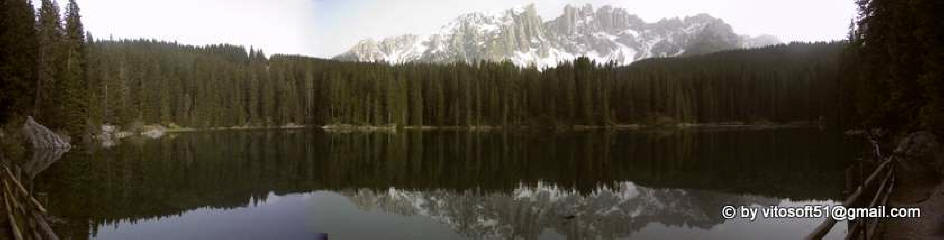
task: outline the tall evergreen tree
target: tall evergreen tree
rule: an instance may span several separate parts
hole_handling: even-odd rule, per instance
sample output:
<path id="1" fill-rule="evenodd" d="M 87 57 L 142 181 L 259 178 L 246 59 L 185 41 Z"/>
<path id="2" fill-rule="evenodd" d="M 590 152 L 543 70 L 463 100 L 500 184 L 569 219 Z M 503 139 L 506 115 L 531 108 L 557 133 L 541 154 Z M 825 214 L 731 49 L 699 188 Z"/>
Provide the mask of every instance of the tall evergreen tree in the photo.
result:
<path id="1" fill-rule="evenodd" d="M 57 2 L 48 0 L 41 0 L 38 22 L 37 23 L 39 51 L 39 62 L 38 77 L 35 86 L 35 99 L 33 107 L 33 114 L 41 121 L 54 128 L 62 128 L 64 118 L 61 114 L 63 109 L 59 101 L 63 99 L 53 95 L 57 92 L 58 85 L 57 82 L 62 73 L 62 49 L 63 31 L 60 19 L 59 7 Z"/>
<path id="2" fill-rule="evenodd" d="M 65 38 L 63 42 L 63 49 L 65 52 L 65 67 L 59 85 L 55 89 L 59 90 L 55 97 L 62 98 L 62 111 L 61 115 L 65 117 L 63 126 L 67 132 L 74 135 L 78 134 L 91 132 L 91 126 L 86 124 L 91 116 L 88 113 L 89 91 L 87 91 L 88 85 L 86 73 L 85 71 L 87 66 L 86 53 L 85 31 L 80 19 L 79 8 L 74 0 L 69 0 L 66 10 L 65 23 Z"/>

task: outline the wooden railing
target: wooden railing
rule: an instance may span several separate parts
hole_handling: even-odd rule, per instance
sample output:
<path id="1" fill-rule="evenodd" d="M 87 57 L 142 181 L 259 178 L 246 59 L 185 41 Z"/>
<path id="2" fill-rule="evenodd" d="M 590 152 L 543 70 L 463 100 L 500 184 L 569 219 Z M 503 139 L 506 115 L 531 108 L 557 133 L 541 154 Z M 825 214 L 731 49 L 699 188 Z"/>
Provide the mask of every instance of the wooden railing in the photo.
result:
<path id="1" fill-rule="evenodd" d="M 2 200 L 3 217 L 6 218 L 6 224 L 9 231 L 8 234 L 14 239 L 52 239 L 57 240 L 58 238 L 49 224 L 47 220 L 47 211 L 38 200 L 34 198 L 30 192 L 22 185 L 19 179 L 10 169 L 5 163 L 2 163 L 2 169 L 0 169 L 0 197 Z"/>
<path id="2" fill-rule="evenodd" d="M 895 167 L 897 164 L 897 157 L 900 153 L 895 151 L 890 155 L 884 157 L 878 142 L 874 136 L 869 135 L 868 138 L 874 150 L 875 159 L 881 161 L 869 175 L 843 203 L 843 206 L 848 208 L 855 207 L 864 207 L 871 208 L 886 205 L 889 197 L 894 189 L 895 185 Z M 879 224 L 879 218 L 858 218 L 849 222 L 846 239 L 868 239 L 875 235 L 875 231 Z M 825 220 L 811 233 L 805 239 L 821 239 L 830 232 L 832 228 L 837 222 L 836 218 L 830 217 Z M 871 199 L 866 203 L 864 200 Z"/>

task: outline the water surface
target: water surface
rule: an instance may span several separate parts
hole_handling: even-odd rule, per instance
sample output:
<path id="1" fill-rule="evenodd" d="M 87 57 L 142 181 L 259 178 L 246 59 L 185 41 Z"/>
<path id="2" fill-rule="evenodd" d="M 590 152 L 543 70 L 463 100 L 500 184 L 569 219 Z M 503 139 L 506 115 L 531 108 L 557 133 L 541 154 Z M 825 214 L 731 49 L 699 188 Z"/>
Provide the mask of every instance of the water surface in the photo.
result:
<path id="1" fill-rule="evenodd" d="M 424 132 L 331 134 L 317 130 L 205 132 L 169 135 L 159 139 L 133 139 L 107 149 L 72 151 L 31 176 L 30 186 L 58 219 L 55 230 L 65 237 L 76 239 L 312 239 L 325 235 L 330 239 L 593 239 L 727 239 L 738 238 L 799 239 L 813 229 L 822 219 L 792 219 L 724 220 L 719 213 L 723 205 L 788 206 L 836 204 L 844 188 L 843 166 L 855 153 L 840 135 L 813 129 L 782 129 L 774 130 L 703 130 L 555 133 L 515 132 Z M 829 238 L 841 237 L 846 227 L 839 225 Z"/>

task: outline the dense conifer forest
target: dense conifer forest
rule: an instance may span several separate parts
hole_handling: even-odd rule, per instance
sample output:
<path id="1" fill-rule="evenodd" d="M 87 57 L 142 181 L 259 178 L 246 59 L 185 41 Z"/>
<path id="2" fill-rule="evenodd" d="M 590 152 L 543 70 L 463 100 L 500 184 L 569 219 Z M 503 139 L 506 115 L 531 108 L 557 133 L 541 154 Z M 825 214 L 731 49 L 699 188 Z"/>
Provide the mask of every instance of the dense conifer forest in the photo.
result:
<path id="1" fill-rule="evenodd" d="M 274 55 L 268 59 L 262 52 L 229 45 L 197 47 L 150 41 L 96 41 L 90 45 L 89 80 L 94 86 L 90 111 L 96 122 L 127 124 L 136 121 L 200 127 L 221 126 L 304 124 L 334 124 L 420 126 L 514 126 L 603 125 L 645 122 L 655 118 L 688 122 L 769 121 L 815 121 L 833 113 L 837 80 L 836 62 L 843 45 L 839 43 L 793 44 L 753 50 L 734 51 L 682 59 L 652 59 L 624 67 L 592 62 L 583 58 L 551 69 L 519 68 L 509 62 L 497 63 L 492 62 L 440 64 L 413 63 L 391 66 L 386 63 L 341 62 L 287 55 Z"/>
<path id="2" fill-rule="evenodd" d="M 149 40 L 99 40 L 83 30 L 77 4 L 69 0 L 63 20 L 54 1 L 42 0 L 38 14 L 24 0 L 2 0 L 3 23 L 0 98 L 0 121 L 9 122 L 30 115 L 53 128 L 74 136 L 97 132 L 101 125 L 159 124 L 193 127 L 274 126 L 289 124 L 317 125 L 338 124 L 402 126 L 487 126 L 566 127 L 578 125 L 609 126 L 624 124 L 705 123 L 736 122 L 812 122 L 845 128 L 883 126 L 894 129 L 941 128 L 941 33 L 931 11 L 921 8 L 909 8 L 879 0 L 861 1 L 860 18 L 851 26 L 850 41 L 823 43 L 796 43 L 686 57 L 646 59 L 625 67 L 579 58 L 550 69 L 522 68 L 507 62 L 443 63 L 413 63 L 401 64 L 344 62 L 281 54 L 268 56 L 259 50 L 231 45 L 196 46 Z M 900 24 L 923 35 L 900 36 L 891 31 L 905 31 Z M 933 10 L 941 4 L 918 0 Z"/>

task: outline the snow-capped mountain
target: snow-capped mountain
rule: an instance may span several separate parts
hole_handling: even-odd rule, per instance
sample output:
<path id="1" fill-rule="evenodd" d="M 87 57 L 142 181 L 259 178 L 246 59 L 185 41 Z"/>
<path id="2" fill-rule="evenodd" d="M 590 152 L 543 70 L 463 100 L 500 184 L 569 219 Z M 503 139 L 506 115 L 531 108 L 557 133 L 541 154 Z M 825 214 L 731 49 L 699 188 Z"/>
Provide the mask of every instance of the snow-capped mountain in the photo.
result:
<path id="1" fill-rule="evenodd" d="M 553 67 L 559 63 L 584 56 L 599 62 L 615 61 L 618 65 L 625 65 L 644 58 L 665 57 L 704 53 L 728 49 L 756 47 L 778 43 L 774 36 L 762 35 L 756 38 L 735 34 L 730 26 L 720 19 L 704 14 L 680 18 L 665 19 L 652 23 L 646 23 L 636 15 L 628 13 L 625 9 L 608 6 L 597 8 L 587 5 L 579 8 L 568 5 L 561 16 L 546 22 L 538 15 L 533 4 L 523 7 L 515 8 L 493 14 L 475 13 L 463 14 L 444 26 L 436 33 L 425 35 L 407 34 L 378 41 L 364 39 L 348 51 L 339 55 L 334 59 L 352 61 L 385 61 L 393 64 L 413 61 L 434 62 L 473 61 L 484 60 L 497 61 L 510 60 L 519 66 Z"/>

